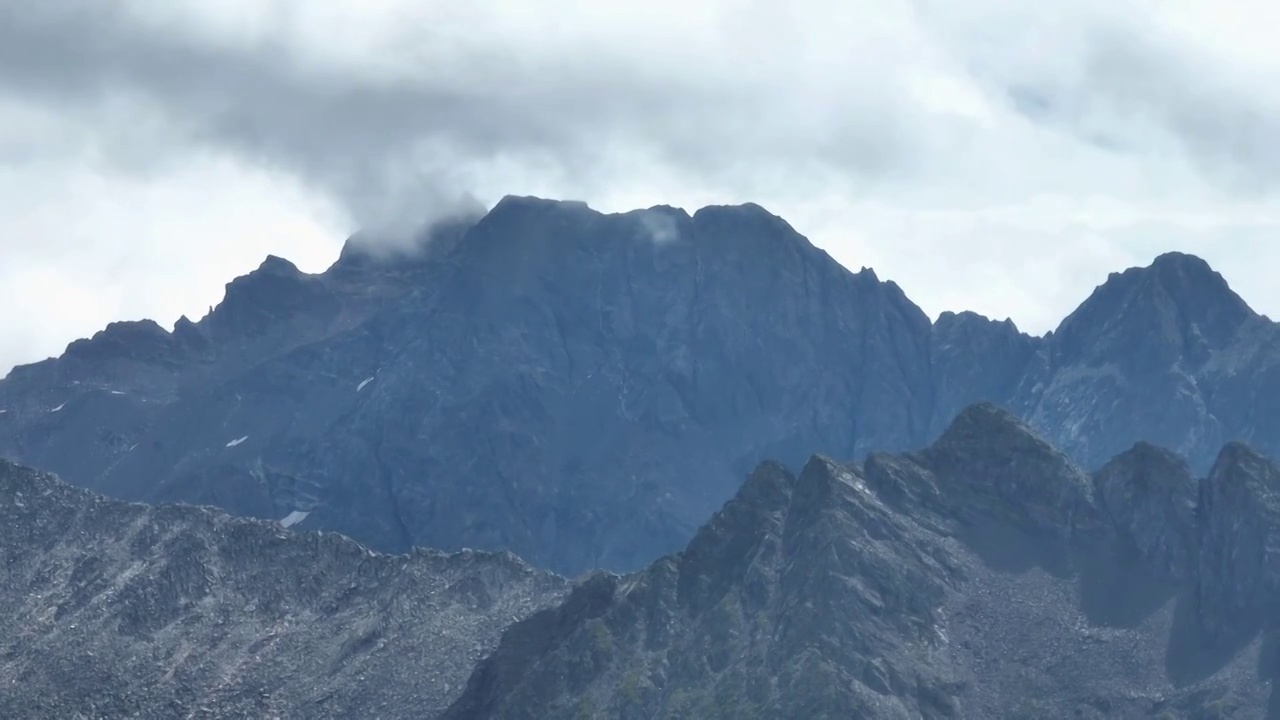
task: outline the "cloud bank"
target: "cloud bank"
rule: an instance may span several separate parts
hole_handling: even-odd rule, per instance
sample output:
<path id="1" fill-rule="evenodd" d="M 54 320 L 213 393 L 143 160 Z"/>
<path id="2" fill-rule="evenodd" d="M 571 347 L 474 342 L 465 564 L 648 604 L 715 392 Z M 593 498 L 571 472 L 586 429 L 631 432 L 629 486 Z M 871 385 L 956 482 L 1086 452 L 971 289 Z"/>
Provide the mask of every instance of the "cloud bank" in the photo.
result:
<path id="1" fill-rule="evenodd" d="M 1280 296 L 1264 268 L 1280 258 L 1269 239 L 1279 225 L 1279 55 L 1264 32 L 1277 12 L 1242 3 L 1052 0 L 1025 7 L 985 0 L 737 2 L 509 2 L 212 0 L 0 0 L 0 299 L 32 311 L 0 319 L 0 365 L 37 359 L 114 318 L 201 315 L 230 277 L 251 269 L 270 251 L 317 271 L 333 259 L 344 237 L 356 230 L 393 244 L 424 223 L 512 193 L 583 199 L 604 210 L 754 201 L 770 208 L 850 267 L 870 266 L 899 282 L 928 312 L 971 308 L 1043 333 L 1112 271 L 1175 248 L 1203 254 L 1260 310 L 1280 311 Z"/>

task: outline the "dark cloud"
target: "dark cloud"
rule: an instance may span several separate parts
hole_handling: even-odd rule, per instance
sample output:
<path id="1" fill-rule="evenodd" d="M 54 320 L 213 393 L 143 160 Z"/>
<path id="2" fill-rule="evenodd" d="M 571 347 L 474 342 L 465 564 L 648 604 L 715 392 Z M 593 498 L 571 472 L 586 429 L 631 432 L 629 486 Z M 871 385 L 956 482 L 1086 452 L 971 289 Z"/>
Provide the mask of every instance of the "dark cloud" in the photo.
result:
<path id="1" fill-rule="evenodd" d="M 40 297 L 40 311 L 0 316 L 0 365 L 53 352 L 111 319 L 151 316 L 166 323 L 217 302 L 226 279 L 256 266 L 269 251 L 317 271 L 333 260 L 346 233 L 362 227 L 367 237 L 412 237 L 421 224 L 514 193 L 583 199 L 602 209 L 755 201 L 778 213 L 851 268 L 867 265 L 896 280 L 928 311 L 975 309 L 1040 332 L 1051 327 L 1107 272 L 1173 248 L 1205 254 L 1260 306 L 1280 300 L 1260 258 L 1280 224 L 1280 201 L 1274 194 L 1277 99 L 1267 68 L 1276 66 L 1267 18 L 1231 25 L 1209 0 L 1051 0 L 1028 4 L 975 0 L 802 0 L 788 4 L 757 0 L 453 3 L 413 0 L 0 0 L 0 300 L 16 306 Z M 659 221 L 641 216 L 656 241 L 671 235 Z"/>
<path id="2" fill-rule="evenodd" d="M 504 161 L 543 166 L 589 181 L 604 182 L 619 149 L 643 152 L 650 160 L 687 172 L 730 177 L 759 162 L 788 162 L 800 169 L 817 160 L 851 174 L 888 172 L 905 160 L 904 123 L 893 123 L 891 114 L 831 123 L 815 135 L 795 136 L 777 122 L 783 111 L 765 112 L 756 85 L 719 83 L 696 74 L 603 60 L 594 68 L 589 58 L 574 72 L 523 57 L 518 47 L 500 64 L 461 54 L 452 58 L 457 68 L 429 68 L 422 74 L 379 77 L 357 70 L 328 67 L 283 42 L 230 44 L 188 34 L 160 32 L 121 3 L 84 0 L 45 0 L 36 6 L 17 1 L 0 3 L 0 88 L 71 111 L 100 112 L 118 102 L 132 103 L 130 118 L 142 107 L 160 115 L 167 137 L 133 152 L 159 154 L 194 143 L 208 144 L 296 174 L 344 202 L 360 224 L 398 223 L 407 212 L 415 220 L 466 195 L 468 165 Z M 793 110 L 821 121 L 819 107 L 799 105 Z M 121 164 L 150 160 L 119 156 Z M 431 32 L 423 32 L 421 43 L 434 42 Z"/>

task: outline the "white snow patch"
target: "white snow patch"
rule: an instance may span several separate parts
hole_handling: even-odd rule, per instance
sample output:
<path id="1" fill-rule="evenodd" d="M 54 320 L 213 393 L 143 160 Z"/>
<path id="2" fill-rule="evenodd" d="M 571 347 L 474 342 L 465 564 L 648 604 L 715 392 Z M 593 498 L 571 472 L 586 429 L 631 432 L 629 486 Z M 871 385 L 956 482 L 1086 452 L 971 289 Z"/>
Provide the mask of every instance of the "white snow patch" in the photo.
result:
<path id="1" fill-rule="evenodd" d="M 308 511 L 300 511 L 296 510 L 289 513 L 289 514 L 279 521 L 282 526 L 287 528 L 303 521 L 311 513 Z"/>
<path id="2" fill-rule="evenodd" d="M 126 394 L 125 392 L 116 390 L 112 390 L 111 389 L 110 394 L 115 395 L 122 395 Z"/>
<path id="3" fill-rule="evenodd" d="M 61 411 L 65 406 L 67 402 L 63 402 L 63 403 L 53 408 L 48 412 L 55 413 Z"/>
<path id="4" fill-rule="evenodd" d="M 374 376 L 370 376 L 359 383 L 357 387 L 357 392 L 362 391 L 368 384 L 374 380 Z"/>
<path id="5" fill-rule="evenodd" d="M 248 435 L 235 439 L 225 444 L 227 448 L 235 447 L 244 442 L 248 439 Z"/>

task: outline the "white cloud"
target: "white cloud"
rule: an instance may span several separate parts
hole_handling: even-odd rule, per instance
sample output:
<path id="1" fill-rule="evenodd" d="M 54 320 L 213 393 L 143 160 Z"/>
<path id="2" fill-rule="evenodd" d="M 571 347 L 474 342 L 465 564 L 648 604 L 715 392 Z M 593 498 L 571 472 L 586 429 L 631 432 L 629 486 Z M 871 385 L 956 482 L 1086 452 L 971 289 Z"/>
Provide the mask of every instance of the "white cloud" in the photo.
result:
<path id="1" fill-rule="evenodd" d="M 1280 257 L 1269 241 L 1280 228 L 1280 92 L 1273 80 L 1280 56 L 1267 31 L 1280 11 L 1258 2 L 1053 0 L 1027 5 L 978 0 L 739 2 L 506 2 L 124 0 L 120 3 L 0 1 L 0 298 L 30 310 L 0 315 L 0 365 L 42 357 L 113 319 L 151 316 L 166 324 L 218 301 L 224 283 L 273 252 L 314 271 L 327 264 L 356 225 L 395 229 L 444 212 L 469 194 L 488 204 L 507 193 L 584 199 L 601 209 L 755 201 L 780 214 L 849 267 L 873 266 L 934 315 L 945 309 L 975 309 L 1040 333 L 1050 328 L 1110 272 L 1177 248 L 1206 256 L 1260 311 L 1280 312 L 1280 294 L 1267 272 Z"/>

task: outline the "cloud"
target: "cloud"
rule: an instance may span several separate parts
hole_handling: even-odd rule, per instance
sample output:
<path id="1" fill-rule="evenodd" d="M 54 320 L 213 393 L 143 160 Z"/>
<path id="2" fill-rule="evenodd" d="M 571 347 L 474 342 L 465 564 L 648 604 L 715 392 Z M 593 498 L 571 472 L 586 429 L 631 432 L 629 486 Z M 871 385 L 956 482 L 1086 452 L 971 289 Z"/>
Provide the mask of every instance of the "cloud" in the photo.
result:
<path id="1" fill-rule="evenodd" d="M 679 228 L 674 218 L 662 211 L 649 209 L 643 212 L 638 216 L 639 221 L 654 243 L 661 245 L 675 241 L 679 236 Z"/>
<path id="2" fill-rule="evenodd" d="M 234 0 L 0 0 L 0 242 L 3 292 L 49 309 L 0 322 L 0 364 L 37 358 L 117 317 L 200 315 L 230 277 L 252 268 L 269 251 L 317 271 L 334 258 L 345 235 L 357 230 L 401 250 L 425 223 L 492 203 L 506 193 L 583 199 L 604 210 L 754 201 L 783 216 L 849 267 L 871 266 L 900 283 L 929 313 L 968 308 L 1047 331 L 1110 271 L 1175 248 L 1204 254 L 1262 309 L 1280 309 L 1280 298 L 1257 261 L 1280 253 L 1262 240 L 1280 228 L 1275 182 L 1280 95 L 1271 81 L 1280 59 L 1265 31 L 1269 19 L 1220 11 L 1220 2 L 1052 0 L 1025 6 L 987 0 L 890 2 L 621 0 L 611 3 Z"/>
<path id="3" fill-rule="evenodd" d="M 751 62 L 740 42 L 756 38 L 759 27 L 733 22 L 729 4 L 683 33 L 666 26 L 670 13 L 654 13 L 649 23 L 624 13 L 599 15 L 604 26 L 510 4 L 489 4 L 487 10 L 414 12 L 408 2 L 387 5 L 422 31 L 405 39 L 383 26 L 344 50 L 352 34 L 339 16 L 303 10 L 299 3 L 266 3 L 250 18 L 234 24 L 210 3 L 185 3 L 160 14 L 157 3 L 50 0 L 35 10 L 13 1 L 0 7 L 0 81 L 17 93 L 69 111 L 95 114 L 111 125 L 146 116 L 160 140 L 151 147 L 122 147 L 110 159 L 125 168 L 149 165 L 158 153 L 184 152 L 193 146 L 211 146 L 298 176 L 343 203 L 356 225 L 399 225 L 402 214 L 422 211 L 407 199 L 427 195 L 437 200 L 483 182 L 485 173 L 508 174 L 514 168 L 604 183 L 629 152 L 689 172 L 727 176 L 764 162 L 837 164 L 843 173 L 889 173 L 910 154 L 909 116 L 894 117 L 902 100 L 889 74 L 854 75 L 846 94 L 823 98 L 806 91 L 809 76 L 833 70 L 821 45 L 779 67 Z M 714 40 L 711 25 L 724 19 L 728 43 L 720 63 L 700 58 L 698 47 Z M 796 21 L 784 16 L 775 30 L 801 37 Z M 463 29 L 484 28 L 483 44 L 467 37 Z M 356 22 L 363 17 L 353 4 L 344 4 Z M 507 12 L 514 14 L 531 25 L 517 27 Z M 674 13 L 675 3 L 656 3 Z M 618 8 L 640 9 L 633 1 Z"/>

